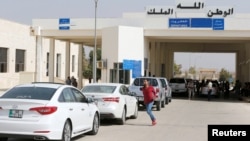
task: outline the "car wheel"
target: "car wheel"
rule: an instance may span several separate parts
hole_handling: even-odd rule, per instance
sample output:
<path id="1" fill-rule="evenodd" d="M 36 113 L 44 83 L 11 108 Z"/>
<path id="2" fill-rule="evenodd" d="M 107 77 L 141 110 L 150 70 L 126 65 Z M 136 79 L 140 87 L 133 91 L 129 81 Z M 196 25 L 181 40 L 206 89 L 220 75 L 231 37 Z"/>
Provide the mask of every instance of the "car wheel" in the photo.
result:
<path id="1" fill-rule="evenodd" d="M 166 105 L 169 104 L 169 98 L 166 97 L 165 103 Z"/>
<path id="2" fill-rule="evenodd" d="M 159 101 L 157 101 L 156 104 L 157 111 L 160 111 L 161 109 L 161 102 Z"/>
<path id="3" fill-rule="evenodd" d="M 69 121 L 67 120 L 65 123 L 63 130 L 62 137 L 62 141 L 71 141 L 71 126 Z"/>
<path id="4" fill-rule="evenodd" d="M 164 108 L 165 106 L 165 101 L 166 103 L 165 99 L 166 100 L 164 97 L 162 102 L 161 100 L 161 107 Z"/>
<path id="5" fill-rule="evenodd" d="M 100 124 L 100 120 L 98 114 L 99 113 L 95 113 L 95 115 L 93 121 L 92 130 L 87 134 L 92 135 L 96 135 L 98 132 Z"/>
<path id="6" fill-rule="evenodd" d="M 133 119 L 137 119 L 138 115 L 138 104 L 136 104 L 134 114 L 131 118 Z"/>
<path id="7" fill-rule="evenodd" d="M 126 120 L 126 111 L 124 107 L 121 118 L 119 120 L 119 124 L 121 125 L 125 124 Z"/>
<path id="8" fill-rule="evenodd" d="M 6 137 L 0 137 L 0 141 L 7 141 L 9 139 Z"/>

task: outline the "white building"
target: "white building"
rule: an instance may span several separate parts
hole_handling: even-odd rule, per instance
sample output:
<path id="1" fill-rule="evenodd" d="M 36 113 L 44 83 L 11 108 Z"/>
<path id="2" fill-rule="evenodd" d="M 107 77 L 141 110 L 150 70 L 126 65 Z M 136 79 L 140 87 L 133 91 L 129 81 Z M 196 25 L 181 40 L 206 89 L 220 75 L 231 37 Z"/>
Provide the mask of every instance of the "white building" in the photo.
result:
<path id="1" fill-rule="evenodd" d="M 203 3 L 192 6 L 185 6 L 181 2 L 177 5 L 168 7 L 167 6 L 147 7 L 144 13 L 124 13 L 123 18 L 98 18 L 96 31 L 97 39 L 97 47 L 102 48 L 102 58 L 106 65 L 102 69 L 102 76 L 101 80 L 104 82 L 118 82 L 129 84 L 137 76 L 149 75 L 162 76 L 169 78 L 173 76 L 173 66 L 174 52 L 207 52 L 226 53 L 228 52 L 236 54 L 236 78 L 244 82 L 250 80 L 250 14 L 243 14 L 235 13 L 233 7 L 204 7 Z M 26 74 L 31 75 L 35 81 L 48 81 L 53 82 L 57 80 L 64 81 L 67 76 L 75 76 L 82 81 L 81 70 L 81 50 L 83 45 L 94 46 L 95 18 L 76 19 L 64 18 L 59 19 L 34 19 L 31 30 L 26 26 L 4 21 L 0 23 L 6 27 L 0 30 L 8 31 L 9 35 L 0 35 L 7 38 L 3 41 L 0 41 L 1 48 L 7 48 L 8 52 L 7 63 L 7 71 L 0 73 L 1 81 L 1 87 L 10 86 L 24 80 L 18 78 Z M 22 73 L 15 72 L 15 49 L 21 49 L 25 50 L 25 67 Z M 13 39 L 9 36 L 14 36 L 15 44 L 13 44 Z M 84 85 L 80 80 L 79 82 L 80 86 Z M 120 64 L 118 70 L 116 64 Z M 12 28 L 17 26 L 16 30 Z M 49 52 L 49 57 L 46 56 Z M 29 30 L 33 36 L 31 36 Z"/>
<path id="2" fill-rule="evenodd" d="M 0 19 L 0 23 L 0 37 L 1 35 L 0 44 L 0 89 L 10 88 L 15 85 L 24 83 L 29 82 L 33 82 L 38 79 L 43 82 L 49 81 L 48 72 L 49 56 L 52 52 L 55 54 L 54 61 L 54 76 L 54 82 L 60 82 L 64 83 L 67 76 L 74 76 L 78 78 L 78 54 L 80 46 L 77 44 L 70 43 L 71 48 L 67 50 L 65 41 L 55 40 L 55 44 L 56 48 L 53 50 L 49 47 L 50 42 L 48 38 L 42 38 L 41 45 L 43 46 L 42 50 L 36 50 L 36 36 L 32 36 L 30 30 L 31 26 L 27 25 L 23 25 L 9 21 Z M 37 69 L 40 68 L 36 65 L 39 58 L 43 58 L 40 65 L 41 67 L 41 77 L 37 73 Z M 64 55 L 70 52 L 70 65 L 66 70 L 65 62 L 69 62 Z M 41 78 L 36 78 L 38 76 Z"/>

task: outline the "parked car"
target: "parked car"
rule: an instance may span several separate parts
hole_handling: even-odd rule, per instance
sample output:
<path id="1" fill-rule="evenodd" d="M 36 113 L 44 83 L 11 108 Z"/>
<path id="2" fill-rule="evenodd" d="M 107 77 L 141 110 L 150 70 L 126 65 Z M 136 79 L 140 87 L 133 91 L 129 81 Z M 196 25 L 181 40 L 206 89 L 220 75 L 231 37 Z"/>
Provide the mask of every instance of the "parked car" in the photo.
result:
<path id="1" fill-rule="evenodd" d="M 162 83 L 158 77 L 137 77 L 137 79 L 136 77 L 130 86 L 129 85 L 129 90 L 136 93 L 137 99 L 138 97 L 139 104 L 145 106 L 144 103 L 144 97 L 142 91 L 140 89 L 143 85 L 143 80 L 146 79 L 149 81 L 150 85 L 152 85 L 155 89 L 157 98 L 154 100 L 154 104 L 159 112 L 164 106 L 165 108 L 165 100 L 166 100 L 164 91 L 165 91 L 163 87 Z"/>
<path id="2" fill-rule="evenodd" d="M 92 97 L 96 102 L 100 111 L 100 115 L 101 119 L 118 119 L 118 120 L 120 124 L 124 124 L 126 120 L 126 118 L 131 118 L 136 119 L 138 115 L 138 103 L 137 98 L 136 98 L 134 93 L 130 92 L 128 88 L 125 84 L 115 83 L 91 83 L 84 86 L 81 91 L 88 97 Z"/>
<path id="3" fill-rule="evenodd" d="M 165 91 L 165 95 L 166 101 L 165 99 L 165 104 L 169 104 L 167 103 L 171 102 L 172 98 L 172 90 L 170 86 L 169 87 L 169 83 L 167 79 L 168 78 L 163 77 L 159 77 L 159 78 L 161 81 Z"/>
<path id="4" fill-rule="evenodd" d="M 79 90 L 69 85 L 50 83 L 32 83 L 30 84 L 26 84 L 18 85 L 6 91 L 0 98 L 0 141 L 6 141 L 10 138 L 16 137 L 23 138 L 30 138 L 36 140 L 53 140 L 70 141 L 72 138 L 85 133 L 93 135 L 97 135 L 100 123 L 99 116 L 99 111 L 96 105 L 92 99 L 87 97 Z"/>
<path id="5" fill-rule="evenodd" d="M 186 96 L 188 91 L 187 86 L 187 82 L 185 78 L 171 78 L 169 84 L 172 89 L 172 93 L 181 94 L 186 94 Z"/>

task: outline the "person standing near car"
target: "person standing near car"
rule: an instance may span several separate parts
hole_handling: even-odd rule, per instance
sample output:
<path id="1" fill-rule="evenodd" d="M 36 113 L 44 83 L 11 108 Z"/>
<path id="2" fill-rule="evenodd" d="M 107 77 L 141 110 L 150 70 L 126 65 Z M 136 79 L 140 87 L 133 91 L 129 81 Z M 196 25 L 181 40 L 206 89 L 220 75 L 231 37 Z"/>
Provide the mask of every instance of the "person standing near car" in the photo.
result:
<path id="1" fill-rule="evenodd" d="M 153 86 L 149 85 L 149 83 L 147 79 L 144 79 L 143 82 L 143 88 L 142 86 L 141 90 L 144 96 L 144 103 L 146 107 L 147 114 L 149 115 L 152 122 L 152 125 L 156 125 L 156 119 L 152 112 L 152 108 L 154 103 L 154 99 L 156 95 L 156 92 Z"/>
<path id="2" fill-rule="evenodd" d="M 211 98 L 212 88 L 212 83 L 209 79 L 207 86 L 208 88 L 208 100 L 209 102 Z"/>
<path id="3" fill-rule="evenodd" d="M 187 88 L 188 86 L 188 93 L 189 99 L 192 99 L 194 96 L 194 81 L 192 80 L 191 79 L 188 83 Z"/>

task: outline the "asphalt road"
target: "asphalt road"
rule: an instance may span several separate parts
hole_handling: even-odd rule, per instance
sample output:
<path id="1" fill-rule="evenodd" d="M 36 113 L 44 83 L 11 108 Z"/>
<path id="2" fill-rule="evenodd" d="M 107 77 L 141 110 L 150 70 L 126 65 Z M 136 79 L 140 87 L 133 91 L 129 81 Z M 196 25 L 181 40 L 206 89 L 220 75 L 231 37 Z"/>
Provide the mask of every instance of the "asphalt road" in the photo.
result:
<path id="1" fill-rule="evenodd" d="M 207 141 L 207 131 L 209 124 L 250 124 L 250 104 L 244 101 L 232 100 L 211 99 L 213 100 L 207 102 L 206 98 L 200 98 L 192 100 L 188 100 L 185 98 L 174 98 L 171 103 L 164 108 L 160 111 L 153 110 L 158 122 L 156 126 L 151 126 L 151 122 L 148 116 L 145 111 L 139 111 L 139 115 L 137 119 L 128 119 L 125 125 L 119 125 L 115 122 L 111 121 L 102 121 L 98 134 L 94 136 L 84 135 L 78 138 L 75 138 L 74 141 L 184 141 L 182 140 L 191 141 Z M 11 141 L 27 141 L 29 140 L 13 139 L 8 139 Z"/>

